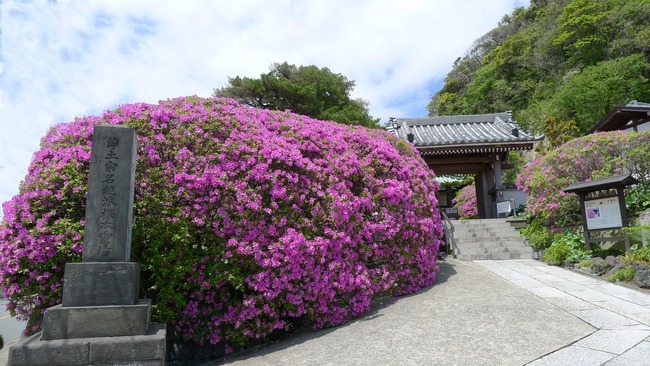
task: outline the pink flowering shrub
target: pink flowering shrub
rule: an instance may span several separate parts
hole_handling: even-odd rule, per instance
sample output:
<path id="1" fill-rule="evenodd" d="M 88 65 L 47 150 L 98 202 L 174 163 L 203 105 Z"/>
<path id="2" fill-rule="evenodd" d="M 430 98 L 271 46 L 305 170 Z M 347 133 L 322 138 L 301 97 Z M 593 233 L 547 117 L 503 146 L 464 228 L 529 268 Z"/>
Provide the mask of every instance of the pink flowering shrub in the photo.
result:
<path id="1" fill-rule="evenodd" d="M 451 201 L 458 210 L 459 217 L 462 219 L 470 219 L 478 217 L 478 213 L 475 182 L 471 184 L 466 186 L 456 193 L 456 197 Z"/>
<path id="2" fill-rule="evenodd" d="M 636 133 L 627 133 L 620 131 L 598 133 L 571 140 L 528 164 L 518 178 L 517 187 L 528 194 L 528 198 L 526 210 L 529 215 L 552 227 L 558 227 L 580 223 L 580 210 L 577 194 L 565 194 L 562 190 L 571 184 L 620 174 L 631 173 L 641 182 L 639 186 L 649 188 L 648 173 L 650 169 L 650 132 Z"/>
<path id="3" fill-rule="evenodd" d="M 143 292 L 155 295 L 154 320 L 170 322 L 183 338 L 201 343 L 241 342 L 266 336 L 278 329 L 289 329 L 296 320 L 311 322 L 315 329 L 340 324 L 367 311 L 373 297 L 411 293 L 433 283 L 437 269 L 436 256 L 442 232 L 434 195 L 438 187 L 432 173 L 409 144 L 385 132 L 316 120 L 286 112 L 252 109 L 230 100 L 189 97 L 164 101 L 157 104 L 128 104 L 97 117 L 86 117 L 53 127 L 43 139 L 17 196 L 3 204 L 4 220 L 0 228 L 0 281 L 11 311 L 30 321 L 30 333 L 39 328 L 39 317 L 47 307 L 60 303 L 64 263 L 81 260 L 85 198 L 90 155 L 92 127 L 100 123 L 129 125 L 136 130 L 138 141 L 132 259 L 142 264 Z"/>

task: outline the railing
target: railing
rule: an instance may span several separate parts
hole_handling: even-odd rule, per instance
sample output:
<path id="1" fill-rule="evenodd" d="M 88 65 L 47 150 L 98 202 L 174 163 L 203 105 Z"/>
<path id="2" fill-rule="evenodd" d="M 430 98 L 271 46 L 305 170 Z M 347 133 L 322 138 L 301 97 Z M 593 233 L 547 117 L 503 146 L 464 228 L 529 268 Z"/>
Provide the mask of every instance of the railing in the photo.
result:
<path id="1" fill-rule="evenodd" d="M 451 254 L 455 258 L 456 258 L 458 250 L 456 246 L 456 242 L 454 238 L 454 234 L 455 228 L 453 224 L 447 215 L 444 210 L 441 209 L 440 211 L 443 222 L 443 228 L 446 246 L 446 251 L 447 255 Z"/>

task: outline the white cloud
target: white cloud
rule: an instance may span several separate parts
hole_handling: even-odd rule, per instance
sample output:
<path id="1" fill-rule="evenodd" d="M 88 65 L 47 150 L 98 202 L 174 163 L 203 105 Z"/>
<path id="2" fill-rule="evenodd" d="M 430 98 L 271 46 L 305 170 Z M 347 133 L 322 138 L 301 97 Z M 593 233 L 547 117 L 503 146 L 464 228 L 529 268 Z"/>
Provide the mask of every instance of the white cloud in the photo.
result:
<path id="1" fill-rule="evenodd" d="M 271 63 L 287 61 L 297 65 L 317 65 L 342 74 L 358 83 L 353 96 L 370 101 L 372 115 L 386 120 L 390 116 L 423 116 L 434 87 L 449 71 L 454 60 L 463 54 L 474 40 L 496 26 L 498 21 L 517 6 L 527 6 L 529 1 L 495 0 L 487 2 L 483 0 L 311 0 L 170 1 L 148 0 L 135 1 L 83 0 L 50 2 L 5 0 L 1 3 L 2 37 L 0 60 L 0 167 L 0 203 L 15 195 L 40 139 L 53 124 L 72 120 L 76 116 L 95 114 L 127 102 L 151 102 L 183 95 L 209 96 L 213 89 L 225 85 L 228 76 L 256 76 L 267 71 Z"/>

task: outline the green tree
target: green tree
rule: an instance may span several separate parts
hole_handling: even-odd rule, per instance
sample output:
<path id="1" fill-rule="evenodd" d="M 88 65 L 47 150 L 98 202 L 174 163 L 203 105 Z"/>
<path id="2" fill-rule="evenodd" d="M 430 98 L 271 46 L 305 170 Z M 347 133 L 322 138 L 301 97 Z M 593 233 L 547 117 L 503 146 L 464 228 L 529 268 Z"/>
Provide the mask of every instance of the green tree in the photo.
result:
<path id="1" fill-rule="evenodd" d="M 520 152 L 513 151 L 508 154 L 508 158 L 507 162 L 512 165 L 512 168 L 504 171 L 503 174 L 503 179 L 502 177 L 504 183 L 516 183 L 518 175 L 523 169 L 526 163 L 526 160 Z"/>
<path id="2" fill-rule="evenodd" d="M 637 0 L 633 1 L 625 0 L 607 0 L 610 10 L 607 15 L 606 23 L 616 25 L 613 30 L 615 36 L 608 46 L 608 56 L 612 58 L 630 55 L 636 53 L 641 53 L 650 54 L 650 21 L 650 0 Z"/>
<path id="3" fill-rule="evenodd" d="M 553 116 L 545 116 L 545 126 L 544 131 L 546 139 L 544 143 L 536 146 L 535 150 L 539 152 L 545 153 L 549 150 L 545 145 L 547 141 L 550 149 L 553 149 L 576 137 L 580 137 L 580 132 L 574 120 L 559 120 Z"/>
<path id="4" fill-rule="evenodd" d="M 239 77 L 229 78 L 226 86 L 219 89 L 214 89 L 213 96 L 231 98 L 253 107 L 276 110 L 285 110 L 323 120 L 330 120 L 346 124 L 370 127 L 378 127 L 379 120 L 369 115 L 368 102 L 361 99 L 351 99 L 350 94 L 354 88 L 355 82 L 340 74 L 333 73 L 327 68 L 319 68 L 313 65 L 296 67 L 285 62 L 272 64 L 269 72 L 257 78 Z"/>
<path id="5" fill-rule="evenodd" d="M 609 30 L 610 26 L 605 22 L 606 16 L 606 3 L 600 0 L 574 0 L 565 7 L 564 12 L 559 19 L 559 30 L 555 43 L 562 46 L 570 60 L 575 64 L 587 65 L 595 63 L 604 59 L 606 54 L 606 48 L 609 38 Z"/>
<path id="6" fill-rule="evenodd" d="M 625 104 L 631 100 L 650 101 L 650 65 L 643 54 L 636 54 L 614 60 L 604 61 L 592 66 L 587 67 L 580 72 L 572 76 L 558 88 L 551 101 L 550 110 L 551 114 L 562 120 L 574 119 L 582 132 L 586 131 L 615 106 Z"/>

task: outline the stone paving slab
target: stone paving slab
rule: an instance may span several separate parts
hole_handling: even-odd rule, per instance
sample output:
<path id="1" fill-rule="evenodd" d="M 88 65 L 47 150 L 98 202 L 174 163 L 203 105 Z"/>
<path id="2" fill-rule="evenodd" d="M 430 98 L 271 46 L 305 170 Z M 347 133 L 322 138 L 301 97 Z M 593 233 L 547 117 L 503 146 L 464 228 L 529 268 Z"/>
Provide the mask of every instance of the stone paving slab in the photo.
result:
<path id="1" fill-rule="evenodd" d="M 508 277 L 518 279 L 514 282 L 502 276 L 503 279 L 531 292 L 546 301 L 594 326 L 598 331 L 576 342 L 529 363 L 532 366 L 563 365 L 650 365 L 650 304 L 650 295 L 629 287 L 610 283 L 595 277 L 591 277 L 562 268 L 549 266 L 541 262 L 534 264 L 529 261 L 513 261 L 501 262 L 489 261 L 477 261 L 478 264 L 498 275 L 503 272 L 504 268 L 509 270 Z M 542 281 L 545 287 L 521 286 L 521 284 L 529 284 Z M 526 266 L 546 274 L 537 276 L 530 269 L 522 270 Z M 528 280 L 516 276 L 512 271 L 529 276 Z"/>
<path id="2" fill-rule="evenodd" d="M 612 301 L 616 299 L 616 297 L 604 293 L 596 290 L 589 289 L 587 290 L 583 290 L 579 291 L 573 290 L 566 290 L 567 293 L 583 300 L 592 302 L 607 301 Z"/>
<path id="3" fill-rule="evenodd" d="M 645 325 L 650 326 L 650 314 L 644 313 L 640 313 L 642 314 L 634 314 L 628 315 L 628 317 L 641 323 Z"/>
<path id="4" fill-rule="evenodd" d="M 590 289 L 589 287 L 577 283 L 562 279 L 560 282 L 549 283 L 553 286 L 558 289 L 566 292 L 567 291 L 586 291 Z"/>
<path id="5" fill-rule="evenodd" d="M 617 354 L 621 354 L 643 341 L 648 337 L 650 337 L 650 330 L 600 330 L 574 344 L 577 346 Z"/>
<path id="6" fill-rule="evenodd" d="M 606 362 L 613 359 L 616 355 L 611 353 L 599 351 L 577 346 L 569 346 L 526 365 L 529 366 L 561 366 L 565 365 L 578 366 L 598 366 L 602 365 Z"/>
<path id="7" fill-rule="evenodd" d="M 644 293 L 640 293 L 636 292 L 638 293 L 633 293 L 617 294 L 616 297 L 630 301 L 640 305 L 649 306 L 650 306 L 650 295 Z"/>
<path id="8" fill-rule="evenodd" d="M 570 313 L 580 318 L 586 322 L 599 329 L 622 329 L 632 326 L 637 326 L 641 325 L 639 322 L 606 309 L 599 308 L 601 309 L 589 310 L 583 310 L 571 311 Z"/>
<path id="9" fill-rule="evenodd" d="M 605 363 L 606 366 L 647 366 L 649 362 L 650 358 L 650 341 L 644 341 L 635 347 L 631 349 L 619 356 L 613 359 L 609 362 Z"/>
<path id="10" fill-rule="evenodd" d="M 623 294 L 641 294 L 637 290 L 629 288 L 624 286 L 611 283 L 604 283 L 595 285 L 589 287 L 592 289 L 608 294 L 616 296 Z"/>
<path id="11" fill-rule="evenodd" d="M 553 298 L 546 298 L 545 300 L 568 312 L 578 310 L 592 310 L 599 309 L 598 306 L 584 300 L 573 297 L 557 297 Z"/>
<path id="12" fill-rule="evenodd" d="M 596 332 L 588 337 L 582 339 L 575 343 L 576 346 L 593 349 L 605 352 L 620 354 L 635 346 L 650 336 L 650 330 L 608 329 L 604 329 Z"/>
<path id="13" fill-rule="evenodd" d="M 603 308 L 617 313 L 626 316 L 636 314 L 650 314 L 650 308 L 640 305 L 634 303 L 629 301 L 617 298 L 616 300 L 597 302 L 597 305 Z"/>

